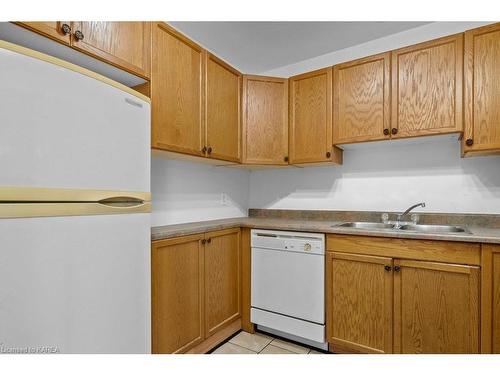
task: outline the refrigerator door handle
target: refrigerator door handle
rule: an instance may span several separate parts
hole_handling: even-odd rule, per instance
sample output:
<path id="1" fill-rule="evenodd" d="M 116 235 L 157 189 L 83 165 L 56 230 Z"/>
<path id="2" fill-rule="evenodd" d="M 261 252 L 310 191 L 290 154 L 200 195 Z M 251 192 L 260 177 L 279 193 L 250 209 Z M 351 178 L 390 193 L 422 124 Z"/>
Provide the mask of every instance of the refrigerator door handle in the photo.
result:
<path id="1" fill-rule="evenodd" d="M 149 202 L 151 199 L 151 194 L 147 192 L 100 190 L 82 189 L 49 188 L 30 187 L 0 186 L 0 203 L 22 203 L 20 202 L 40 203 L 55 202 L 53 203 L 82 202 L 88 202 L 90 203 L 101 202 L 105 204 L 109 202 L 119 201 L 144 202 Z"/>
<path id="2" fill-rule="evenodd" d="M 98 215 L 123 214 L 148 213 L 151 212 L 151 202 L 145 201 L 143 202 L 112 202 L 103 204 L 99 202 L 47 202 L 43 203 L 37 202 L 10 203 L 0 202 L 0 219 L 15 218 L 40 217 L 75 216 Z"/>
<path id="3" fill-rule="evenodd" d="M 137 207 L 142 205 L 146 202 L 145 201 L 139 198 L 134 197 L 120 196 L 115 196 L 117 197 L 112 197 L 103 199 L 98 201 L 97 203 L 110 207 Z"/>

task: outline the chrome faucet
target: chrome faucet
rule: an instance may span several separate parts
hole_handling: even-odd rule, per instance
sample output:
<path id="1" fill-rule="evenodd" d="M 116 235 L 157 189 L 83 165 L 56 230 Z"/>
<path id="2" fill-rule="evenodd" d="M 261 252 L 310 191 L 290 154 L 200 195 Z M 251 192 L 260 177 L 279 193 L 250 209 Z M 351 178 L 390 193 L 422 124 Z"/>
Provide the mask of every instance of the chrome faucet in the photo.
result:
<path id="1" fill-rule="evenodd" d="M 404 217 L 414 209 L 418 207 L 426 207 L 425 202 L 423 202 L 413 205 L 410 207 L 405 211 L 404 212 L 397 215 L 397 224 L 396 224 L 399 228 L 401 220 Z"/>

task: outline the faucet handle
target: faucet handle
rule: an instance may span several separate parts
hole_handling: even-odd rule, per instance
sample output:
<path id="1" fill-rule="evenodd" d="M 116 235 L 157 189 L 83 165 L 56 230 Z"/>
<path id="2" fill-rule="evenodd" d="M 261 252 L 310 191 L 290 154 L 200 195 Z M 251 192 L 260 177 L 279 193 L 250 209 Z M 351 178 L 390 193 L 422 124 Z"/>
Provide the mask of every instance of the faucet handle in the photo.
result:
<path id="1" fill-rule="evenodd" d="M 383 213 L 381 216 L 382 221 L 385 225 L 389 220 L 389 214 L 387 213 Z"/>

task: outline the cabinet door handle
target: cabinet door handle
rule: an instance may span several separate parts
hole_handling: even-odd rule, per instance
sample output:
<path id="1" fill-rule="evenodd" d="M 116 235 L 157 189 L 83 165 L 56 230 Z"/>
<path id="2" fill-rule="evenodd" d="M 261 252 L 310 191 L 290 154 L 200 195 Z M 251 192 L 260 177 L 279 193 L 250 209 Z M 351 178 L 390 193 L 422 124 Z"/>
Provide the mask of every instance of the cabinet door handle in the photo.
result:
<path id="1" fill-rule="evenodd" d="M 400 272 L 400 268 L 401 270 L 400 266 L 394 266 L 394 271 L 396 272 Z"/>
<path id="2" fill-rule="evenodd" d="M 390 134 L 390 130 L 386 128 L 386 129 L 383 130 L 383 134 L 385 135 L 389 135 Z"/>
<path id="3" fill-rule="evenodd" d="M 206 241 L 206 239 L 202 239 L 201 242 L 202 245 L 205 245 Z"/>
<path id="4" fill-rule="evenodd" d="M 468 145 L 469 147 L 473 145 L 473 140 L 474 139 L 471 138 L 467 139 L 465 143 L 466 143 L 467 147 Z"/>
<path id="5" fill-rule="evenodd" d="M 326 152 L 326 158 L 330 158 L 331 156 L 331 152 Z"/>
<path id="6" fill-rule="evenodd" d="M 84 35 L 80 30 L 76 30 L 74 34 L 75 38 L 75 39 L 79 41 L 84 39 Z"/>
<path id="7" fill-rule="evenodd" d="M 211 238 L 209 238 L 205 241 L 209 244 L 211 243 Z"/>
<path id="8" fill-rule="evenodd" d="M 384 267 L 385 271 L 391 271 L 392 269 L 392 267 L 388 265 L 385 265 Z"/>
<path id="9" fill-rule="evenodd" d="M 288 162 L 289 161 L 289 157 L 287 156 L 285 156 L 284 159 L 285 162 Z"/>
<path id="10" fill-rule="evenodd" d="M 212 147 L 208 147 L 207 152 L 209 154 L 213 153 L 212 152 Z"/>
<path id="11" fill-rule="evenodd" d="M 207 147 L 205 145 L 201 150 L 201 151 L 204 155 L 207 151 Z"/>
<path id="12" fill-rule="evenodd" d="M 398 129 L 396 128 L 392 128 L 391 133 L 394 135 L 398 133 Z"/>
<path id="13" fill-rule="evenodd" d="M 61 25 L 61 32 L 64 34 L 62 35 L 67 35 L 71 33 L 71 27 L 67 24 L 65 23 Z"/>

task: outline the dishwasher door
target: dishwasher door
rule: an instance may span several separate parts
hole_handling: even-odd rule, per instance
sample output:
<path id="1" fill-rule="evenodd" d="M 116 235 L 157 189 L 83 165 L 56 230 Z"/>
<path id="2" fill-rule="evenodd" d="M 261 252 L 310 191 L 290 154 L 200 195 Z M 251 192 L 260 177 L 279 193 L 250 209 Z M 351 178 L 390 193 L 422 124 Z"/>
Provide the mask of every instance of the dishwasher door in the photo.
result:
<path id="1" fill-rule="evenodd" d="M 251 303 L 252 307 L 324 325 L 325 320 L 324 305 L 324 255 L 292 251 L 252 247 L 251 266 Z"/>

